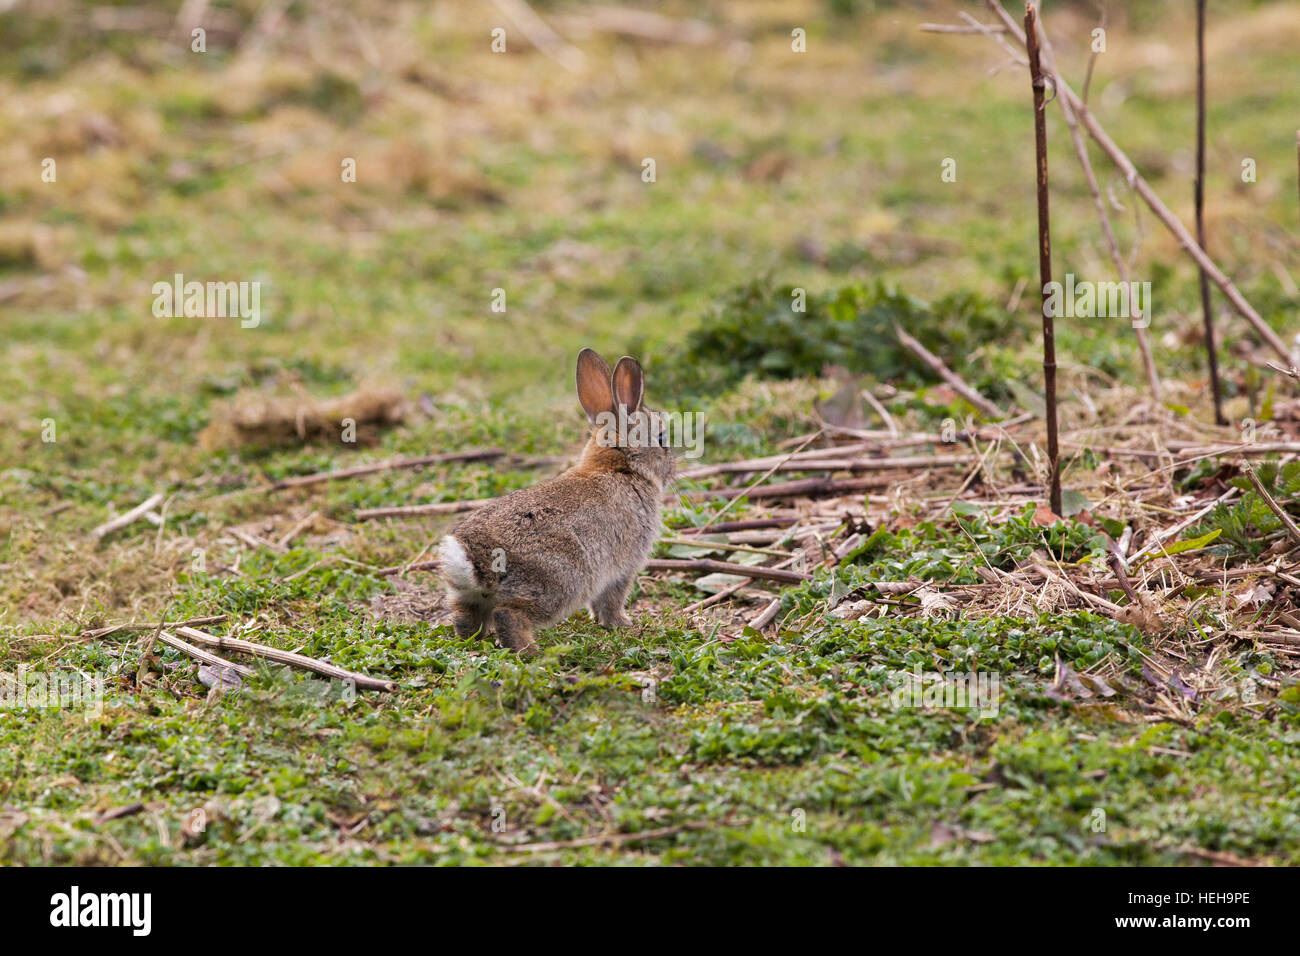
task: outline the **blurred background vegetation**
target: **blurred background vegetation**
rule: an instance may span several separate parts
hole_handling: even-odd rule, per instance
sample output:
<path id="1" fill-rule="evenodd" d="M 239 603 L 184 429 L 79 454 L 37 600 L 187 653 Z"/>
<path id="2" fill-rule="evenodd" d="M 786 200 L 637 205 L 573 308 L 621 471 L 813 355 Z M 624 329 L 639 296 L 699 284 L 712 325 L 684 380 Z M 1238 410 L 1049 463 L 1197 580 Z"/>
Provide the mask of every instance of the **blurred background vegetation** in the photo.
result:
<path id="1" fill-rule="evenodd" d="M 876 381 L 924 385 L 934 377 L 891 340 L 897 320 L 994 397 L 1039 389 L 1035 300 L 1018 285 L 1036 275 L 1029 80 L 983 37 L 921 33 L 921 22 L 955 23 L 960 9 L 985 17 L 981 4 L 766 0 L 625 7 L 549 2 L 534 8 L 582 57 L 566 66 L 538 50 L 494 3 L 139 2 L 112 4 L 0 3 L 0 350 L 0 496 L 1 562 L 11 570 L 31 566 L 52 523 L 26 517 L 71 504 L 60 519 L 82 526 L 165 483 L 245 481 L 250 463 L 273 475 L 322 468 L 343 453 L 338 446 L 207 452 L 196 437 L 230 396 L 295 391 L 326 397 L 378 385 L 418 400 L 421 413 L 382 438 L 383 453 L 443 451 L 485 441 L 556 453 L 577 440 L 570 365 L 580 345 L 646 358 L 653 401 L 726 409 L 717 436 L 757 411 L 726 396 L 747 375 L 799 378 L 838 364 Z M 1293 3 L 1210 4 L 1208 223 L 1211 251 L 1268 318 L 1284 331 L 1295 307 L 1295 121 L 1300 112 L 1300 7 Z M 1044 15 L 1066 74 L 1081 88 L 1091 30 L 1105 18 L 1109 44 L 1096 63 L 1089 97 L 1100 119 L 1173 209 L 1190 222 L 1194 147 L 1194 18 L 1189 3 L 1047 3 Z M 1195 271 L 1099 155 L 1093 156 L 1136 278 L 1154 283 L 1156 359 L 1172 383 L 1167 400 L 1206 416 Z M 1113 276 L 1059 113 L 1050 114 L 1056 270 L 1104 280 Z M 1133 337 L 1124 322 L 1067 322 L 1059 333 L 1065 400 L 1088 383 L 1140 383 Z M 191 280 L 261 282 L 261 326 L 244 330 L 236 319 L 155 318 L 151 286 L 178 273 Z M 1222 321 L 1230 412 L 1258 413 L 1244 323 Z M 780 305 L 793 287 L 808 289 L 810 313 L 796 318 Z M 21 569 L 9 598 L 33 600 Z M 192 51 L 193 24 L 205 26 L 206 52 Z M 1255 159 L 1258 182 L 1242 183 L 1241 161 Z M 57 182 L 41 181 L 43 159 L 56 160 Z M 492 30 L 506 29 L 506 52 L 492 52 Z M 794 29 L 807 31 L 807 52 L 792 51 Z M 643 159 L 656 160 L 656 182 L 642 181 Z M 495 493 L 487 478 L 456 493 Z M 956 160 L 956 182 L 940 178 L 944 159 Z M 340 177 L 346 158 L 356 159 L 357 182 Z M 57 423 L 58 442 L 41 441 L 46 420 Z M 494 289 L 505 290 L 506 312 L 492 312 Z"/>

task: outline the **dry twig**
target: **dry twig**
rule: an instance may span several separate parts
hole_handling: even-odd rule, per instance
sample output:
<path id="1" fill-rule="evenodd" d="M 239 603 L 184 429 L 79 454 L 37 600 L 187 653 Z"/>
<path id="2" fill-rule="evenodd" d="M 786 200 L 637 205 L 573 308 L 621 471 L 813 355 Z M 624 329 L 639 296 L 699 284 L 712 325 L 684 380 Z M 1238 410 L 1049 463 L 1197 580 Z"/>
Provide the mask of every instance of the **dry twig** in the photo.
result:
<path id="1" fill-rule="evenodd" d="M 925 348 L 920 342 L 906 332 L 899 326 L 895 324 L 895 331 L 900 343 L 910 350 L 964 398 L 977 408 L 983 414 L 991 418 L 1007 418 L 1005 412 L 970 386 L 938 357 Z"/>
<path id="2" fill-rule="evenodd" d="M 205 645 L 249 654 L 279 663 L 302 668 L 327 677 L 352 682 L 356 688 L 391 692 L 396 692 L 399 688 L 396 682 L 383 679 L 372 678 L 307 656 L 238 639 L 213 635 L 190 627 L 180 627 L 177 633 Z"/>
<path id="3" fill-rule="evenodd" d="M 645 566 L 645 570 L 673 570 L 731 574 L 755 579 L 770 580 L 786 583 L 801 583 L 810 579 L 810 574 L 773 567 L 745 565 L 711 559 L 701 558 L 699 559 L 650 559 Z"/>
<path id="4" fill-rule="evenodd" d="M 90 532 L 97 541 L 114 532 L 128 526 L 143 517 L 163 501 L 165 496 L 161 493 L 157 493 L 127 512 L 97 527 Z"/>

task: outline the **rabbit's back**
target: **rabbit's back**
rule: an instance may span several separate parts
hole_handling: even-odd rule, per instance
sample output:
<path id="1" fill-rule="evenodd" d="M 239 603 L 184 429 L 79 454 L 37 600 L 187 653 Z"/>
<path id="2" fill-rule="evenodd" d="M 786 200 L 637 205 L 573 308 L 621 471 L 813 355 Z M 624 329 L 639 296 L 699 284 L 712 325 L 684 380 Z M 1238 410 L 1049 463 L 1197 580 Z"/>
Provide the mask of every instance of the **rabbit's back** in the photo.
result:
<path id="1" fill-rule="evenodd" d="M 514 597 L 533 597 L 542 592 L 564 595 L 558 613 L 566 613 L 587 603 L 605 584 L 640 569 L 653 544 L 659 526 L 658 492 L 629 474 L 573 470 L 548 481 L 512 493 L 472 513 L 453 533 L 472 575 L 454 571 L 447 576 L 461 591 L 480 590 L 484 599 L 499 603 Z"/>

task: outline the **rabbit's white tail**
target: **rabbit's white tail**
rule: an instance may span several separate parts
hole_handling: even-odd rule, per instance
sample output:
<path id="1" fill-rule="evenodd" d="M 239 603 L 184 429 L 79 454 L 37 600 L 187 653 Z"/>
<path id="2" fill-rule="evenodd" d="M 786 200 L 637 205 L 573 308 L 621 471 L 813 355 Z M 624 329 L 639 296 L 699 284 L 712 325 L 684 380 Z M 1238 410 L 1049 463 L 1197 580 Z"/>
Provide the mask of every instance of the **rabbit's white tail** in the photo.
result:
<path id="1" fill-rule="evenodd" d="M 482 586 L 479 582 L 473 565 L 461 542 L 451 535 L 447 535 L 441 540 L 439 548 L 440 564 L 445 578 L 457 591 L 468 591 L 480 589 Z"/>

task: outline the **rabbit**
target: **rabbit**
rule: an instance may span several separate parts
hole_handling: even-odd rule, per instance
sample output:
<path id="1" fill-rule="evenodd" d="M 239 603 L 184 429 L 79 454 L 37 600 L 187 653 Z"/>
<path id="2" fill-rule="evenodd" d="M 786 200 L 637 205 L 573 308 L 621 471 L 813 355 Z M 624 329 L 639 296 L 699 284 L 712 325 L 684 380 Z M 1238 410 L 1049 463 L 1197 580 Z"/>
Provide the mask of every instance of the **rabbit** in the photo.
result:
<path id="1" fill-rule="evenodd" d="M 540 484 L 508 494 L 475 511 L 440 542 L 440 567 L 454 615 L 454 630 L 459 637 L 494 634 L 501 644 L 526 655 L 536 652 L 534 632 L 563 620 L 585 605 L 600 625 L 610 628 L 632 624 L 623 609 L 636 576 L 647 560 L 661 527 L 660 500 L 675 471 L 675 456 L 666 438 L 663 415 L 644 406 L 644 372 L 634 357 L 621 357 L 613 371 L 595 351 L 584 347 L 577 357 L 577 395 L 593 429 L 577 465 Z"/>

